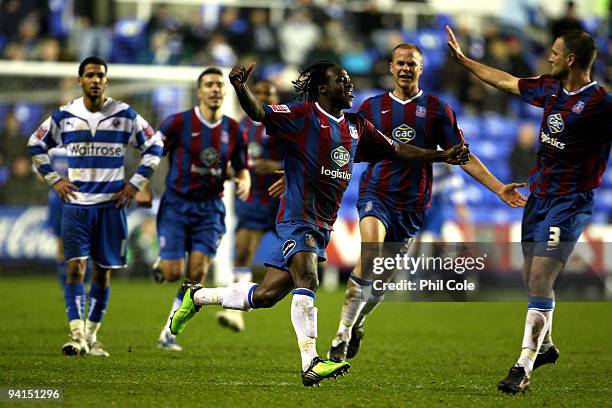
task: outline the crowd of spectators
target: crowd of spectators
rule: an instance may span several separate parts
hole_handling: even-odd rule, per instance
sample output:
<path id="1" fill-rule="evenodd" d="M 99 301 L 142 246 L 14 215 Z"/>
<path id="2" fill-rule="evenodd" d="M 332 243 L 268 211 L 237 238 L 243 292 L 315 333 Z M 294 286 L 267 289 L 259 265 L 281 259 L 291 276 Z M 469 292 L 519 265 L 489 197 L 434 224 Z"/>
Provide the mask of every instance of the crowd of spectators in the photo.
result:
<path id="1" fill-rule="evenodd" d="M 546 16 L 535 0 L 508 0 L 503 16 L 483 18 L 477 30 L 459 15 L 453 17 L 442 14 L 417 16 L 417 26 L 406 30 L 400 14 L 381 10 L 375 0 L 366 1 L 360 12 L 345 9 L 341 0 L 314 1 L 310 0 L 288 0 L 281 19 L 272 15 L 269 8 L 225 7 L 211 5 L 178 7 L 162 4 L 154 5 L 150 18 L 145 22 L 119 13 L 119 4 L 113 0 L 0 0 L 0 57 L 5 60 L 48 61 L 78 61 L 89 55 L 98 55 L 112 63 L 132 63 L 158 65 L 230 66 L 238 62 L 258 61 L 257 75 L 274 80 L 290 96 L 290 79 L 295 78 L 298 68 L 310 62 L 322 59 L 336 60 L 346 67 L 353 79 L 357 90 L 387 89 L 393 87 L 388 74 L 388 58 L 393 45 L 406 41 L 414 42 L 424 50 L 425 73 L 422 78 L 422 87 L 445 98 L 462 115 L 482 115 L 487 112 L 518 118 L 528 116 L 525 105 L 485 86 L 456 64 L 448 63 L 444 25 L 452 24 L 461 42 L 471 55 L 520 77 L 546 72 L 547 51 L 553 37 L 567 28 L 585 28 L 597 37 L 601 55 L 594 75 L 602 82 L 609 82 L 612 69 L 607 52 L 610 42 L 604 22 L 598 25 L 596 19 L 582 21 L 573 2 L 568 2 L 557 16 Z M 22 137 L 18 145 L 24 145 L 26 135 L 16 136 L 11 107 L 3 106 L 7 115 L 1 120 L 0 183 L 8 181 L 13 171 L 12 166 L 24 153 L 5 148 L 8 138 Z M 521 134 L 534 130 L 521 128 Z"/>

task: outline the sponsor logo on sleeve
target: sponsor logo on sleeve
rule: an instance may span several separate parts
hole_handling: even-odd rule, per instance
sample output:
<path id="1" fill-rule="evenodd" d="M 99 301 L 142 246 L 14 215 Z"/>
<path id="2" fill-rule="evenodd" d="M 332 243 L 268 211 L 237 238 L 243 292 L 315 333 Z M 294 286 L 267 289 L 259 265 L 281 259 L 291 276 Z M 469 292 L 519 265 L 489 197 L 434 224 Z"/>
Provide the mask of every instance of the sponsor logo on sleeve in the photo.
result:
<path id="1" fill-rule="evenodd" d="M 49 130 L 49 128 L 44 125 L 41 125 L 37 130 L 35 134 L 38 139 L 42 139 L 47 133 Z"/>
<path id="2" fill-rule="evenodd" d="M 144 134 L 148 140 L 149 139 L 154 136 L 154 132 L 155 133 L 153 129 L 150 125 L 147 125 L 143 130 Z"/>
<path id="3" fill-rule="evenodd" d="M 273 112 L 280 113 L 290 113 L 291 111 L 287 105 L 283 104 L 281 105 L 269 105 Z"/>

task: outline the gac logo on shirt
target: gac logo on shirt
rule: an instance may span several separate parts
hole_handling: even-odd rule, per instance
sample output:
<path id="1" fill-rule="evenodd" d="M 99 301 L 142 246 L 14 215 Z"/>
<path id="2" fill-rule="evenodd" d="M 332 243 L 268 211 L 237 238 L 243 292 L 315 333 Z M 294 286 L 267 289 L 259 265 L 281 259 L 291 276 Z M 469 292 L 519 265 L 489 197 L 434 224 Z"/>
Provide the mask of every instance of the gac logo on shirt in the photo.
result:
<path id="1" fill-rule="evenodd" d="M 564 130 L 564 123 L 562 117 L 560 113 L 557 113 L 550 115 L 547 120 L 547 123 L 551 133 L 558 133 Z"/>
<path id="2" fill-rule="evenodd" d="M 405 124 L 403 124 L 393 129 L 392 134 L 393 138 L 399 142 L 403 143 L 407 143 L 411 141 L 415 138 L 416 134 L 415 130 Z"/>
<path id="3" fill-rule="evenodd" d="M 209 147 L 201 151 L 199 157 L 201 162 L 205 165 L 210 167 L 215 166 L 218 162 L 220 158 L 220 157 L 217 151 L 212 147 Z"/>
<path id="4" fill-rule="evenodd" d="M 342 167 L 347 164 L 350 160 L 350 154 L 347 149 L 342 146 L 340 146 L 333 150 L 332 149 L 331 156 L 332 160 L 340 167 Z"/>

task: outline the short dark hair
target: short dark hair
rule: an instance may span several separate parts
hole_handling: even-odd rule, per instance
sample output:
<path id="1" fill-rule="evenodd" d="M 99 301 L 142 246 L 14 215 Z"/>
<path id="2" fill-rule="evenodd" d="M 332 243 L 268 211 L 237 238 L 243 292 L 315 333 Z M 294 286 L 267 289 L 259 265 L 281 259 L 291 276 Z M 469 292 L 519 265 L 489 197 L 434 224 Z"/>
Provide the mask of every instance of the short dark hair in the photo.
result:
<path id="1" fill-rule="evenodd" d="M 102 59 L 98 57 L 94 56 L 90 56 L 86 58 L 80 63 L 78 70 L 78 74 L 80 78 L 83 74 L 87 65 L 91 64 L 104 66 L 105 70 L 105 73 L 109 72 L 108 71 L 108 67 L 106 62 Z"/>
<path id="2" fill-rule="evenodd" d="M 198 89 L 201 85 L 201 81 L 204 76 L 210 74 L 214 74 L 223 76 L 223 73 L 220 68 L 216 67 L 208 67 L 198 76 L 197 83 Z"/>
<path id="3" fill-rule="evenodd" d="M 579 29 L 573 29 L 564 32 L 558 37 L 564 40 L 565 54 L 566 55 L 573 53 L 576 57 L 575 61 L 578 68 L 585 70 L 590 70 L 593 63 L 597 55 L 597 48 L 593 37 L 588 33 Z"/>
<path id="4" fill-rule="evenodd" d="M 300 71 L 299 77 L 294 81 L 292 81 L 293 86 L 299 100 L 311 101 L 315 101 L 319 95 L 319 86 L 327 83 L 328 80 L 327 75 L 327 70 L 332 67 L 341 67 L 337 63 L 327 60 L 320 61 L 313 64 Z"/>
<path id="5" fill-rule="evenodd" d="M 401 43 L 394 47 L 391 54 L 391 61 L 392 61 L 395 54 L 395 51 L 399 49 L 411 49 L 417 51 L 421 56 L 422 58 L 423 54 L 423 53 L 421 49 L 416 45 L 412 43 Z"/>

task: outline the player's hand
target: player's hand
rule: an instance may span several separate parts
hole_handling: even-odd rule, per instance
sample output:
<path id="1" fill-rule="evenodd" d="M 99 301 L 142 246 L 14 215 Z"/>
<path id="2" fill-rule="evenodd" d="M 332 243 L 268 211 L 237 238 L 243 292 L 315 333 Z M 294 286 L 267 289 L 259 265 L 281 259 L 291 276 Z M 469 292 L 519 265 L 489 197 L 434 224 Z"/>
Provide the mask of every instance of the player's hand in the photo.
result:
<path id="1" fill-rule="evenodd" d="M 142 190 L 138 191 L 135 196 L 135 200 L 138 207 L 145 208 L 152 208 L 153 194 L 151 190 L 148 186 L 145 186 Z"/>
<path id="2" fill-rule="evenodd" d="M 276 198 L 280 198 L 285 191 L 286 189 L 286 179 L 284 175 L 284 171 L 280 170 L 278 170 L 273 173 L 278 174 L 282 174 L 283 176 L 275 182 L 268 188 L 268 192 L 271 197 Z"/>
<path id="3" fill-rule="evenodd" d="M 240 178 L 234 178 L 234 180 L 236 184 L 236 188 L 235 193 L 238 198 L 243 201 L 246 201 L 248 198 L 250 190 L 250 182 L 247 180 Z"/>
<path id="4" fill-rule="evenodd" d="M 75 192 L 80 190 L 77 186 L 71 183 L 67 179 L 62 178 L 51 187 L 56 191 L 56 193 L 60 196 L 64 202 L 69 202 L 76 199 L 76 195 Z"/>
<path id="5" fill-rule="evenodd" d="M 125 208 L 129 207 L 132 203 L 138 191 L 133 185 L 128 182 L 127 181 L 121 191 L 117 192 L 112 199 L 117 201 L 116 208 Z"/>
<path id="6" fill-rule="evenodd" d="M 453 58 L 457 60 L 466 58 L 462 50 L 460 45 L 455 36 L 450 26 L 446 25 L 445 28 L 447 32 L 448 38 L 447 44 Z"/>
<path id="7" fill-rule="evenodd" d="M 470 152 L 466 144 L 461 143 L 456 145 L 455 145 L 449 149 L 444 151 L 445 162 L 454 165 L 464 165 L 469 163 L 470 158 Z"/>
<path id="8" fill-rule="evenodd" d="M 509 183 L 504 185 L 497 193 L 500 199 L 510 206 L 514 208 L 524 207 L 528 199 L 518 191 L 517 192 L 517 188 L 524 187 L 528 184 L 522 182 L 520 183 Z"/>
<path id="9" fill-rule="evenodd" d="M 234 66 L 229 74 L 230 83 L 236 88 L 238 88 L 247 82 L 248 79 L 255 66 L 255 62 L 251 62 L 249 66 L 245 68 L 244 66 Z"/>
<path id="10" fill-rule="evenodd" d="M 280 162 L 278 161 L 267 159 L 260 159 L 255 161 L 251 167 L 257 175 L 262 176 L 274 174 L 278 170 L 282 169 Z"/>

